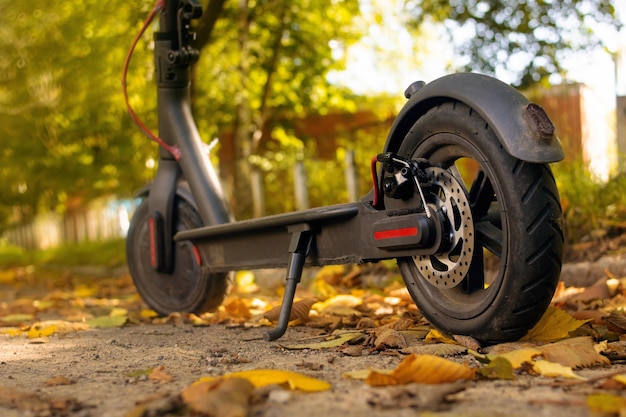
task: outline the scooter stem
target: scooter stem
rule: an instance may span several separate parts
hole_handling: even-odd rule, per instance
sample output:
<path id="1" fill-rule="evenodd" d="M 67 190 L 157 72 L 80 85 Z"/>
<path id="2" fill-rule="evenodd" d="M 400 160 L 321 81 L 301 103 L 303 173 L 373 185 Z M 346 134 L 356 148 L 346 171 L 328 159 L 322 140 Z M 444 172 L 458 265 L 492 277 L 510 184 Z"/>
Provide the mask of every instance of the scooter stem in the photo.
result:
<path id="1" fill-rule="evenodd" d="M 231 220 L 230 210 L 225 199 L 219 180 L 209 159 L 205 145 L 201 139 L 191 111 L 190 94 L 190 67 L 196 61 L 200 53 L 189 45 L 194 36 L 190 31 L 190 20 L 200 17 L 201 9 L 197 1 L 187 0 L 173 0 L 167 2 L 166 10 L 160 15 L 160 30 L 155 33 L 155 67 L 156 71 L 159 133 L 164 142 L 179 149 L 180 156 L 177 161 L 184 177 L 188 182 L 200 215 L 205 225 L 225 224 Z M 160 152 L 160 160 L 171 160 L 175 157 L 161 147 Z"/>

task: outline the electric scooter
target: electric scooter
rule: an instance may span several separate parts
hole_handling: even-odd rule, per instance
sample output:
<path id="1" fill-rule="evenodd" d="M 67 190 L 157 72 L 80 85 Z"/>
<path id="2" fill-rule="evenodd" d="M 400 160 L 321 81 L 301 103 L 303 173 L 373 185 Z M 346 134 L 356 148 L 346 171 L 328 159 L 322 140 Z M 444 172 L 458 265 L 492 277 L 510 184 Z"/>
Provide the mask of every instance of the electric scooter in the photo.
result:
<path id="1" fill-rule="evenodd" d="M 277 326 L 263 336 L 267 342 L 281 337 L 287 329 L 295 292 L 304 267 L 334 264 L 358 264 L 394 258 L 415 304 L 432 325 L 450 334 L 469 335 L 486 344 L 520 339 L 541 317 L 550 303 L 559 279 L 563 246 L 562 213 L 557 187 L 549 165 L 565 157 L 554 126 L 542 108 L 505 83 L 484 75 L 468 73 L 448 75 L 429 83 L 415 82 L 405 91 L 407 101 L 393 123 L 381 153 L 371 159 L 372 188 L 360 201 L 235 222 L 190 111 L 190 69 L 200 53 L 191 47 L 193 36 L 191 21 L 200 17 L 203 10 L 196 0 L 159 0 L 134 42 L 125 63 L 126 70 L 135 45 L 155 15 L 161 20 L 154 34 L 159 136 L 152 134 L 128 107 L 141 128 L 160 144 L 158 166 L 154 181 L 138 193 L 143 199 L 132 218 L 127 239 L 127 264 L 139 294 L 152 309 L 164 315 L 174 312 L 201 312 L 217 308 L 225 298 L 231 270 L 286 267 L 286 285 Z"/>

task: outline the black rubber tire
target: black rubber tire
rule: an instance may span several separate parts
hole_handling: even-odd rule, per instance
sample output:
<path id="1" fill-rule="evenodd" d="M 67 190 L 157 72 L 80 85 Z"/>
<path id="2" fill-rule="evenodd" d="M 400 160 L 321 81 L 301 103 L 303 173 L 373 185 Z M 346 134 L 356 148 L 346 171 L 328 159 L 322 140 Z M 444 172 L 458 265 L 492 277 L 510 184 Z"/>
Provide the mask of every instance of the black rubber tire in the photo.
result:
<path id="1" fill-rule="evenodd" d="M 420 274 L 416 258 L 398 259 L 399 268 L 412 297 L 422 313 L 434 326 L 451 334 L 470 335 L 485 343 L 496 343 L 520 339 L 536 324 L 548 307 L 557 285 L 561 269 L 563 248 L 562 211 L 554 178 L 548 165 L 523 162 L 508 154 L 486 122 L 468 106 L 458 102 L 445 102 L 431 109 L 416 122 L 402 144 L 398 154 L 414 159 L 425 158 L 433 165 L 443 168 L 452 173 L 460 158 L 470 158 L 480 167 L 471 181 L 461 180 L 471 207 L 474 227 L 474 257 L 461 285 L 451 288 L 443 288 L 432 284 Z"/>
<path id="2" fill-rule="evenodd" d="M 206 257 L 189 241 L 180 241 L 175 243 L 175 250 L 173 272 L 165 274 L 155 271 L 150 262 L 149 219 L 148 199 L 145 199 L 139 206 L 132 218 L 126 240 L 127 261 L 130 273 L 138 292 L 147 305 L 161 315 L 166 315 L 176 312 L 185 312 L 200 313 L 214 310 L 222 303 L 229 286 L 228 273 L 208 273 Z M 202 222 L 195 208 L 182 198 L 176 196 L 174 204 L 175 232 L 201 227 Z M 199 254 L 201 263 L 196 260 Z"/>

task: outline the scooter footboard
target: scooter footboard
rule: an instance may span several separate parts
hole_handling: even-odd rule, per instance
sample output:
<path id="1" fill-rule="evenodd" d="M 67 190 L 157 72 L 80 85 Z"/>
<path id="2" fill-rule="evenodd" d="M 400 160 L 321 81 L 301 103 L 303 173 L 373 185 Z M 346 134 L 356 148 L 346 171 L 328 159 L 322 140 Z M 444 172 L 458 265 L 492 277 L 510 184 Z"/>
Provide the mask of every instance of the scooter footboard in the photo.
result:
<path id="1" fill-rule="evenodd" d="M 305 265 L 316 266 L 334 264 L 361 263 L 385 259 L 434 253 L 439 246 L 438 222 L 421 213 L 390 216 L 384 211 L 375 210 L 369 204 L 358 202 L 290 213 L 200 228 L 178 233 L 174 240 L 191 240 L 207 256 L 210 270 L 216 272 L 250 269 L 288 267 L 290 259 L 290 246 L 293 234 L 305 224 L 313 237 Z"/>

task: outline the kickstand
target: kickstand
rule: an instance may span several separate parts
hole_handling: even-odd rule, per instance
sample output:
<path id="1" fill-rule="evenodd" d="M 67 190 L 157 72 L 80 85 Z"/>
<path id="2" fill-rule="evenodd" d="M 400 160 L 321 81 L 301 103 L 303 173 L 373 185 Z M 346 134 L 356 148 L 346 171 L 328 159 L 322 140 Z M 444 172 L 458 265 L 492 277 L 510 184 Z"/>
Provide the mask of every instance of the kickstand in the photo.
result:
<path id="1" fill-rule="evenodd" d="M 295 294 L 296 288 L 301 279 L 302 272 L 305 262 L 310 250 L 313 238 L 313 233 L 309 225 L 305 223 L 292 226 L 288 229 L 292 234 L 289 250 L 290 254 L 289 263 L 287 270 L 286 283 L 285 290 L 282 301 L 277 326 L 273 329 L 265 333 L 263 337 L 265 341 L 273 341 L 283 336 L 287 329 Z"/>

